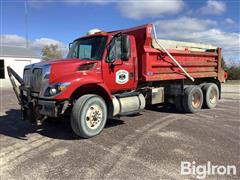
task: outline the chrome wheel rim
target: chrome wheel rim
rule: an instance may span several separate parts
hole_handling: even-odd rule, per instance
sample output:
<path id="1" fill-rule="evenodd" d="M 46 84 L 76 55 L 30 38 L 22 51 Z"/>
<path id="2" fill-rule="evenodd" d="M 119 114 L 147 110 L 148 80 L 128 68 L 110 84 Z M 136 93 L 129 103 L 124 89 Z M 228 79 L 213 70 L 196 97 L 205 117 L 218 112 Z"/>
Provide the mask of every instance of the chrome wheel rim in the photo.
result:
<path id="1" fill-rule="evenodd" d="M 95 129 L 99 127 L 102 121 L 103 117 L 103 113 L 101 107 L 98 105 L 91 105 L 87 111 L 86 116 L 86 123 L 88 127 L 88 128 L 93 129 Z"/>

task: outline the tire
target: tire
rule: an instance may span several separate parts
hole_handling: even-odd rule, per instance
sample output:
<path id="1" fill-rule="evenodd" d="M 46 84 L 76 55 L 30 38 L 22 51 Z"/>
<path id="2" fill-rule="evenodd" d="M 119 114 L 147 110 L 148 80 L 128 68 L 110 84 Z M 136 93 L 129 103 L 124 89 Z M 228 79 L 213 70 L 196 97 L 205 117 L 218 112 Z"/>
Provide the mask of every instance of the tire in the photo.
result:
<path id="1" fill-rule="evenodd" d="M 175 99 L 175 106 L 178 112 L 183 113 L 181 112 L 185 112 L 183 105 L 183 97 L 181 96 L 176 96 Z"/>
<path id="2" fill-rule="evenodd" d="M 183 106 L 186 112 L 191 113 L 195 113 L 199 111 L 202 107 L 203 103 L 203 93 L 200 87 L 196 86 L 190 86 L 186 88 L 185 87 L 183 101 Z"/>
<path id="3" fill-rule="evenodd" d="M 206 85 L 206 83 L 202 83 L 198 85 L 201 89 Z"/>
<path id="4" fill-rule="evenodd" d="M 204 97 L 203 106 L 206 108 L 211 109 L 215 107 L 216 107 L 219 97 L 219 90 L 218 86 L 214 83 L 208 83 L 203 87 L 203 91 Z"/>
<path id="5" fill-rule="evenodd" d="M 79 98 L 75 103 L 72 110 L 71 117 L 71 126 L 74 133 L 83 138 L 89 138 L 98 135 L 103 129 L 106 123 L 107 119 L 107 107 L 105 102 L 100 96 L 92 94 L 88 94 L 90 95 L 84 95 Z"/>

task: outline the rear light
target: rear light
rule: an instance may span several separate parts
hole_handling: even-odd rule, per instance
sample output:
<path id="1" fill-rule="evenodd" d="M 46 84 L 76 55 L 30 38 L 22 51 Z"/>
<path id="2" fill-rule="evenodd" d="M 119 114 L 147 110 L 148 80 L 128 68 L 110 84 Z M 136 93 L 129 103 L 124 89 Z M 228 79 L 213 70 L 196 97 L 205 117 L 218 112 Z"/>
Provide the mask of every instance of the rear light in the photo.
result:
<path id="1" fill-rule="evenodd" d="M 93 69 L 97 64 L 96 62 L 90 62 L 92 63 L 88 63 L 80 65 L 78 69 L 80 71 L 84 71 Z"/>
<path id="2" fill-rule="evenodd" d="M 228 72 L 225 71 L 224 74 L 225 79 L 229 78 L 228 77 Z"/>

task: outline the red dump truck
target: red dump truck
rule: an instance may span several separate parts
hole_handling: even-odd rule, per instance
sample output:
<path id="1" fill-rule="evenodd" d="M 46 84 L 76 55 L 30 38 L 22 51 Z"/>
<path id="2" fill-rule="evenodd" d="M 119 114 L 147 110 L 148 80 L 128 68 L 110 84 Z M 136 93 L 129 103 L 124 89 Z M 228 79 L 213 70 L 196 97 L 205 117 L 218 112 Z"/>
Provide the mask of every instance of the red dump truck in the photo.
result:
<path id="1" fill-rule="evenodd" d="M 156 38 L 155 27 L 151 24 L 150 24 L 123 30 L 108 32 L 101 31 L 96 29 L 89 32 L 88 35 L 78 38 L 69 44 L 69 52 L 66 59 L 60 60 L 43 61 L 43 62 L 26 66 L 24 70 L 23 80 L 8 66 L 8 72 L 23 113 L 23 118 L 35 122 L 39 123 L 48 117 L 60 117 L 70 113 L 70 121 L 73 131 L 78 135 L 84 138 L 89 138 L 98 134 L 102 131 L 108 118 L 139 113 L 142 110 L 147 106 L 168 103 L 174 104 L 179 111 L 187 113 L 194 113 L 199 111 L 202 107 L 209 108 L 214 108 L 220 96 L 221 88 L 221 84 L 224 80 L 224 72 L 221 66 L 221 49 L 213 46 L 207 45 L 174 41 L 160 40 Z M 14 79 L 20 83 L 19 87 Z"/>

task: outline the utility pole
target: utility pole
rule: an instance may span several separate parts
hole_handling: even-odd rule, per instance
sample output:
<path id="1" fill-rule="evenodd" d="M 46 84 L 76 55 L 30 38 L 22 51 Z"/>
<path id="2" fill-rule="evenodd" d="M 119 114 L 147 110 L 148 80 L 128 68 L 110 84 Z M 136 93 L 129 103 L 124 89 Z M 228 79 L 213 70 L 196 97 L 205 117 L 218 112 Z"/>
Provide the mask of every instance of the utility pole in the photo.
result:
<path id="1" fill-rule="evenodd" d="M 27 0 L 25 0 L 24 4 L 25 6 L 25 27 L 26 35 L 25 33 L 26 38 L 25 36 L 26 42 L 26 48 L 30 47 L 29 46 L 28 41 L 28 11 L 27 7 L 28 9 L 27 4 Z"/>

